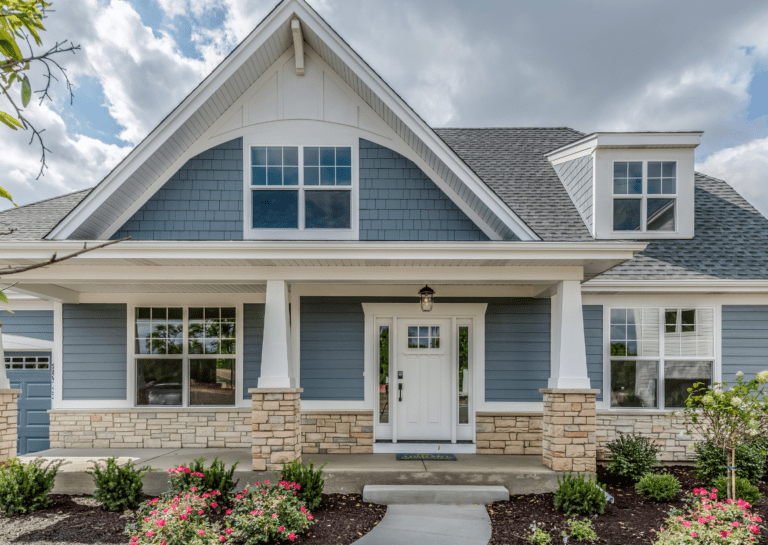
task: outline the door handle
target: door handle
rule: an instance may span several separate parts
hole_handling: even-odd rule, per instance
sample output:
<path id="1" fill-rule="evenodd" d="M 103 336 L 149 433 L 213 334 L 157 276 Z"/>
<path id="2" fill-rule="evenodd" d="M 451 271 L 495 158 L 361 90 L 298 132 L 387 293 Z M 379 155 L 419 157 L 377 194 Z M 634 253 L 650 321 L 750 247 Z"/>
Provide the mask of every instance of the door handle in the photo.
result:
<path id="1" fill-rule="evenodd" d="M 398 401 L 401 402 L 402 400 L 402 383 L 398 383 L 399 398 Z"/>

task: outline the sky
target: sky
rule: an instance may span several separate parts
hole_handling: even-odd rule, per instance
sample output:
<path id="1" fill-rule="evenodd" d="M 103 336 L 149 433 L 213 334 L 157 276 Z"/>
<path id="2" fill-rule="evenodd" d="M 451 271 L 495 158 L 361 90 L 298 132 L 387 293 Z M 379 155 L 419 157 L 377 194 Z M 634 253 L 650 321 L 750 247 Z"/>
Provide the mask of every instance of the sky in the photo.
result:
<path id="1" fill-rule="evenodd" d="M 432 127 L 483 127 L 568 126 L 587 133 L 598 131 L 705 131 L 696 153 L 696 170 L 728 181 L 764 214 L 768 214 L 768 3 L 763 0 L 711 2 L 702 10 L 700 0 L 648 0 L 641 2 L 606 0 L 563 1 L 473 0 L 308 0 L 325 19 Z M 26 133 L 0 128 L 0 182 L 20 205 L 94 186 L 177 105 L 273 8 L 277 0 L 56 0 L 45 24 L 44 46 L 69 38 L 82 49 L 59 58 L 74 86 L 72 103 L 62 80 L 53 85 L 53 102 L 32 101 L 25 113 L 43 132 L 49 169 L 38 179 L 40 148 Z M 31 77 L 33 90 L 44 87 L 44 72 L 38 65 Z"/>

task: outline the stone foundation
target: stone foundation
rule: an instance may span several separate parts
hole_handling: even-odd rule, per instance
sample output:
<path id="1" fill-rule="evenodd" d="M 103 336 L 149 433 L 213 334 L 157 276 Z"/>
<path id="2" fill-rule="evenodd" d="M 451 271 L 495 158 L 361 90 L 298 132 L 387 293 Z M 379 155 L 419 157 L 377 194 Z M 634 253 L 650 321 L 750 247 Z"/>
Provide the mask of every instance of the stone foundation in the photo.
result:
<path id="1" fill-rule="evenodd" d="M 489 413 L 477 412 L 476 417 L 476 454 L 521 454 L 542 455 L 543 414 L 539 413 Z"/>
<path id="2" fill-rule="evenodd" d="M 247 409 L 175 410 L 154 408 L 150 409 L 115 410 L 105 409 L 83 410 L 50 410 L 50 448 L 251 448 L 251 411 Z"/>
<path id="3" fill-rule="evenodd" d="M 301 461 L 302 454 L 301 433 L 300 396 L 303 389 L 292 388 L 288 389 L 257 388 L 248 390 L 252 395 L 252 452 L 253 460 L 252 467 L 253 471 L 278 470 L 282 469 L 282 462 Z"/>
<path id="4" fill-rule="evenodd" d="M 17 399 L 19 394 L 21 394 L 21 390 L 2 389 L 0 392 L 0 462 L 16 457 L 17 452 Z"/>
<path id="5" fill-rule="evenodd" d="M 619 432 L 626 433 L 634 433 L 653 438 L 655 443 L 662 448 L 658 458 L 662 461 L 688 461 L 692 459 L 693 450 L 691 446 L 702 439 L 696 435 L 690 436 L 684 435 L 686 430 L 682 418 L 672 416 L 670 412 L 652 411 L 629 411 L 625 412 L 607 411 L 599 411 L 596 418 L 597 429 L 596 433 L 597 451 L 597 459 L 604 460 L 608 458 L 608 452 L 605 448 L 605 444 L 615 439 Z"/>
<path id="6" fill-rule="evenodd" d="M 373 453 L 373 411 L 314 411 L 301 413 L 301 435 L 303 454 L 328 454 Z"/>
<path id="7" fill-rule="evenodd" d="M 563 389 L 542 389 L 544 406 L 543 415 L 543 430 L 542 453 L 544 466 L 557 471 L 596 472 L 596 466 L 596 411 L 595 398 L 599 390 Z"/>

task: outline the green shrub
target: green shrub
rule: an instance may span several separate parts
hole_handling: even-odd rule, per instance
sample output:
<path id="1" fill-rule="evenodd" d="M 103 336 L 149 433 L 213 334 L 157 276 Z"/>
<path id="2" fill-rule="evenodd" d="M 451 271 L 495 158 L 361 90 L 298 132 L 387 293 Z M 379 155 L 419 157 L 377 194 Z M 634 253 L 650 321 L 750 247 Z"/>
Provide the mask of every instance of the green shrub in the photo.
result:
<path id="1" fill-rule="evenodd" d="M 323 473 L 322 469 L 325 464 L 315 470 L 312 462 L 310 461 L 308 466 L 303 466 L 297 459 L 289 463 L 283 462 L 281 474 L 281 478 L 288 483 L 297 483 L 300 487 L 297 496 L 299 500 L 303 502 L 309 510 L 313 510 L 317 509 L 321 502 L 324 485 Z"/>
<path id="2" fill-rule="evenodd" d="M 261 542 L 270 543 L 288 540 L 292 541 L 314 523 L 313 516 L 302 502 L 291 491 L 298 492 L 295 484 L 283 482 L 270 487 L 268 482 L 258 483 L 253 487 L 247 486 L 244 491 L 236 496 L 232 509 L 225 519 L 228 527 L 232 529 L 231 538 L 237 542 L 246 545 L 254 545 Z"/>
<path id="3" fill-rule="evenodd" d="M 610 460 L 607 466 L 609 471 L 623 479 L 627 479 L 634 483 L 638 482 L 645 474 L 650 472 L 652 468 L 658 464 L 657 457 L 660 447 L 654 444 L 650 438 L 632 434 L 624 434 L 620 432 L 618 437 L 605 445 L 610 453 Z"/>
<path id="4" fill-rule="evenodd" d="M 637 493 L 647 497 L 653 501 L 658 502 L 663 502 L 670 501 L 678 495 L 680 488 L 680 482 L 675 476 L 667 473 L 661 474 L 648 473 L 640 479 L 636 486 Z"/>
<path id="5" fill-rule="evenodd" d="M 564 531 L 560 534 L 565 538 L 569 535 L 579 542 L 590 542 L 597 541 L 598 537 L 595 531 L 592 523 L 589 519 L 579 520 L 575 518 L 572 518 L 567 521 L 568 531 Z"/>
<path id="6" fill-rule="evenodd" d="M 229 470 L 225 469 L 225 464 L 216 457 L 209 467 L 204 466 L 205 458 L 200 458 L 188 464 L 169 469 L 169 491 L 165 494 L 172 496 L 187 492 L 201 493 L 218 491 L 217 500 L 221 507 L 229 507 L 232 502 L 232 494 L 239 481 L 233 481 L 233 475 L 239 462 L 235 462 Z"/>
<path id="7" fill-rule="evenodd" d="M 0 510 L 7 515 L 25 514 L 48 507 L 51 503 L 48 495 L 53 488 L 56 474 L 62 462 L 49 463 L 44 465 L 40 459 L 24 464 L 17 457 L 0 466 Z"/>
<path id="8" fill-rule="evenodd" d="M 581 473 L 573 476 L 570 472 L 561 479 L 557 478 L 559 486 L 554 495 L 554 506 L 556 510 L 571 515 L 580 515 L 584 516 L 596 514 L 603 514 L 607 500 L 604 489 L 595 480 L 586 480 Z"/>
<path id="9" fill-rule="evenodd" d="M 148 466 L 136 469 L 131 461 L 121 467 L 116 463 L 116 458 L 112 457 L 106 461 L 106 466 L 103 470 L 98 463 L 94 463 L 94 469 L 85 472 L 93 477 L 96 488 L 94 498 L 102 504 L 102 509 L 109 511 L 120 511 L 137 508 L 144 498 L 142 478 L 152 468 Z"/>
<path id="10" fill-rule="evenodd" d="M 713 485 L 715 479 L 726 474 L 728 465 L 726 455 L 721 448 L 715 446 L 710 442 L 703 442 L 695 445 L 694 450 L 695 467 L 694 472 L 699 480 L 709 486 Z M 745 444 L 736 448 L 736 476 L 743 478 L 752 483 L 760 481 L 764 475 L 766 464 L 766 457 L 762 444 Z"/>
<path id="11" fill-rule="evenodd" d="M 741 499 L 754 506 L 762 497 L 757 486 L 751 484 L 748 480 L 737 476 L 736 481 L 736 500 Z M 713 488 L 718 490 L 718 496 L 726 497 L 727 479 L 726 475 L 722 475 L 714 480 L 713 484 Z"/>

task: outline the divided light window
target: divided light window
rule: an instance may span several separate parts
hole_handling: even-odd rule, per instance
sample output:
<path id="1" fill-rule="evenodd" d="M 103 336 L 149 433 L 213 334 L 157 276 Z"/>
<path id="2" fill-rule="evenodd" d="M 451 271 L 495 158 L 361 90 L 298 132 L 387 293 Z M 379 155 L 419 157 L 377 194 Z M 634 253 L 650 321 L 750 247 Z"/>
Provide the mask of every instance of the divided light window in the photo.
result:
<path id="1" fill-rule="evenodd" d="M 136 406 L 158 405 L 177 406 L 222 406 L 235 405 L 236 344 L 236 309 L 231 307 L 137 307 L 135 311 L 134 346 L 136 369 Z"/>
<path id="2" fill-rule="evenodd" d="M 252 229 L 333 230 L 349 230 L 351 226 L 352 200 L 352 147 L 288 146 L 252 146 L 251 151 L 251 189 Z"/>
<path id="3" fill-rule="evenodd" d="M 610 310 L 610 358 L 611 408 L 682 408 L 688 396 L 687 388 L 692 388 L 695 383 L 711 384 L 714 359 L 714 310 L 710 308 L 651 308 Z"/>
<path id="4" fill-rule="evenodd" d="M 668 232 L 674 232 L 676 228 L 676 162 L 662 161 L 634 161 L 622 162 L 618 161 L 614 163 L 613 184 L 613 231 Z"/>

